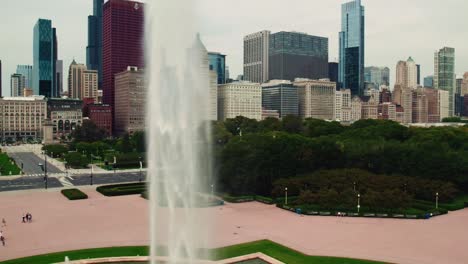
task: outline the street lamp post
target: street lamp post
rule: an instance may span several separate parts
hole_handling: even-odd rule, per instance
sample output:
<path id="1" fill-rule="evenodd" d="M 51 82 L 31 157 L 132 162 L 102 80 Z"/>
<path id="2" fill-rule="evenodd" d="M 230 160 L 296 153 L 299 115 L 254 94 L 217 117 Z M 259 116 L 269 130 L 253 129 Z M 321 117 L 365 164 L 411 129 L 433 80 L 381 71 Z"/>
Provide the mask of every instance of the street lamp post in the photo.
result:
<path id="1" fill-rule="evenodd" d="M 211 196 L 214 197 L 214 184 L 211 184 Z"/>
<path id="2" fill-rule="evenodd" d="M 142 159 L 143 158 L 139 157 L 140 170 L 139 171 L 139 182 L 142 182 L 142 170 L 143 166 L 142 163 Z"/>
<path id="3" fill-rule="evenodd" d="M 358 192 L 357 197 L 357 204 L 358 202 L 357 207 L 357 211 L 359 214 L 360 210 L 360 195 Z"/>
<path id="4" fill-rule="evenodd" d="M 49 188 L 48 187 L 48 182 L 47 167 L 47 156 L 45 152 L 44 154 L 44 158 L 45 162 L 44 166 L 45 178 L 44 176 L 45 180 L 44 178 L 45 182 L 45 189 Z"/>
<path id="5" fill-rule="evenodd" d="M 287 193 L 288 189 L 289 188 L 285 187 L 285 205 L 287 205 L 288 201 L 288 194 Z"/>
<path id="6" fill-rule="evenodd" d="M 356 191 L 356 182 L 353 182 L 353 189 L 355 193 Z"/>
<path id="7" fill-rule="evenodd" d="M 114 174 L 115 176 L 116 170 L 116 156 L 114 156 L 114 160 L 113 164 Z"/>
<path id="8" fill-rule="evenodd" d="M 436 209 L 438 209 L 438 200 L 439 196 L 438 192 L 436 192 Z"/>
<path id="9" fill-rule="evenodd" d="M 93 185 L 93 164 L 91 164 L 91 168 L 90 181 L 90 185 Z"/>

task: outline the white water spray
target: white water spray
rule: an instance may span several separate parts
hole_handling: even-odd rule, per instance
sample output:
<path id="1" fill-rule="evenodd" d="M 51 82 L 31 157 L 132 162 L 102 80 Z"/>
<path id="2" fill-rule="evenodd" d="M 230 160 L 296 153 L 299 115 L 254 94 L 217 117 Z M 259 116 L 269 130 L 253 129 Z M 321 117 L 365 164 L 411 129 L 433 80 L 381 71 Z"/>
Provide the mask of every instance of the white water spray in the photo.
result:
<path id="1" fill-rule="evenodd" d="M 200 257 L 198 249 L 208 247 L 210 219 L 206 209 L 196 208 L 202 193 L 208 193 L 212 182 L 211 176 L 209 118 L 210 95 L 208 75 L 208 62 L 206 50 L 197 37 L 196 20 L 193 12 L 196 0 L 152 0 L 147 2 L 146 13 L 146 57 L 148 85 L 147 110 L 148 138 L 148 175 L 150 182 L 150 215 L 151 263 L 156 263 L 155 259 L 159 246 L 167 247 L 169 263 L 193 263 Z"/>

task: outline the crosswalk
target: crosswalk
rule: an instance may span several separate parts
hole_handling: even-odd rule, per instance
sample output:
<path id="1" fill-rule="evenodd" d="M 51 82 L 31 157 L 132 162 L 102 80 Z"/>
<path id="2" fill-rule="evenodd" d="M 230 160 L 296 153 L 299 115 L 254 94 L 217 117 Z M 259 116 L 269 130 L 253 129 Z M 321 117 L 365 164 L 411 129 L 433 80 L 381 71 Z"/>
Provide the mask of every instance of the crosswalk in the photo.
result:
<path id="1" fill-rule="evenodd" d="M 58 177 L 59 182 L 65 187 L 71 187 L 75 186 L 69 181 L 69 179 L 72 180 L 74 179 L 70 176 L 60 176 L 62 177 Z"/>

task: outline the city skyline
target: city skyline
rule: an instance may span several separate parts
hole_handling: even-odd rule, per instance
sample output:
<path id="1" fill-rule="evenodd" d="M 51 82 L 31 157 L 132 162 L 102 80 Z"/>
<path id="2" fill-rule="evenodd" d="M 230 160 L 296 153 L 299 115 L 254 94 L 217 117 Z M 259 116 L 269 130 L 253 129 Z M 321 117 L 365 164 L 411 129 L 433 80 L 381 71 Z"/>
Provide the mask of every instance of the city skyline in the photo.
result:
<path id="1" fill-rule="evenodd" d="M 389 6 L 382 0 L 369 1 L 363 0 L 362 3 L 365 7 L 366 25 L 366 35 L 365 66 L 385 66 L 390 68 L 391 87 L 394 83 L 396 62 L 411 56 L 421 65 L 421 77 L 433 75 L 433 53 L 444 46 L 452 47 L 457 50 L 456 69 L 457 76 L 468 70 L 468 48 L 463 43 L 463 34 L 457 34 L 457 29 L 464 28 L 468 23 L 455 17 L 462 17 L 464 8 L 468 4 L 458 0 L 430 3 L 420 0 L 404 2 L 405 9 L 400 9 L 398 2 Z M 226 60 L 232 77 L 242 73 L 243 47 L 243 37 L 248 34 L 262 30 L 279 31 L 297 31 L 329 38 L 329 61 L 338 60 L 338 35 L 341 19 L 341 5 L 347 1 L 339 0 L 311 3 L 299 0 L 293 5 L 288 5 L 289 11 L 284 13 L 284 2 L 259 0 L 247 5 L 239 5 L 237 1 L 229 1 L 217 2 L 213 0 L 203 0 L 198 7 L 201 21 L 201 36 L 209 51 L 220 52 L 227 55 Z M 35 22 L 40 18 L 51 19 L 59 37 L 59 58 L 64 59 L 64 65 L 69 65 L 73 59 L 81 63 L 86 63 L 87 29 L 88 15 L 93 13 L 93 1 L 72 1 L 46 0 L 39 2 L 23 0 L 5 2 L 0 14 L 11 24 L 15 25 L 16 30 L 12 31 L 5 27 L 0 27 L 0 32 L 4 37 L 0 45 L 0 58 L 3 64 L 3 92 L 5 96 L 9 95 L 9 78 L 4 77 L 15 73 L 17 64 L 32 65 L 32 32 Z M 273 11 L 267 16 L 258 16 L 258 11 L 266 4 Z M 310 10 L 320 9 L 320 15 L 310 16 Z M 21 8 L 22 17 L 14 17 L 15 11 Z M 440 12 L 441 9 L 451 10 L 450 15 Z M 232 10 L 237 12 L 215 12 L 218 10 Z M 391 16 L 382 17 L 382 14 L 399 14 Z M 402 27 L 414 29 L 401 31 Z M 48 5 L 52 8 L 42 8 Z M 277 19 L 278 17 L 291 19 Z"/>

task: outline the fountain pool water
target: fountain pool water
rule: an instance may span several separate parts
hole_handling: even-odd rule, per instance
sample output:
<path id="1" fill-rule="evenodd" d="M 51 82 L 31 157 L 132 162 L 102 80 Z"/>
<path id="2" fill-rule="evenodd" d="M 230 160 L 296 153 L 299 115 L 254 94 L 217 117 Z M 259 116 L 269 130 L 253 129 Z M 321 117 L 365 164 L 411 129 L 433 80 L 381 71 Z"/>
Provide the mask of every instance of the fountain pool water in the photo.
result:
<path id="1" fill-rule="evenodd" d="M 208 214 L 209 210 L 199 209 L 196 205 L 201 193 L 208 193 L 213 181 L 211 177 L 209 117 L 210 96 L 208 74 L 208 61 L 206 51 L 197 36 L 197 21 L 194 12 L 196 1 L 190 0 L 153 0 L 147 2 L 146 13 L 146 70 L 148 82 L 147 104 L 148 144 L 148 175 L 150 182 L 150 217 L 151 263 L 156 263 L 157 248 L 161 245 L 167 246 L 168 264 L 181 263 L 194 263 L 196 259 L 208 257 L 199 255 L 198 249 L 208 247 L 210 235 L 211 218 Z"/>

